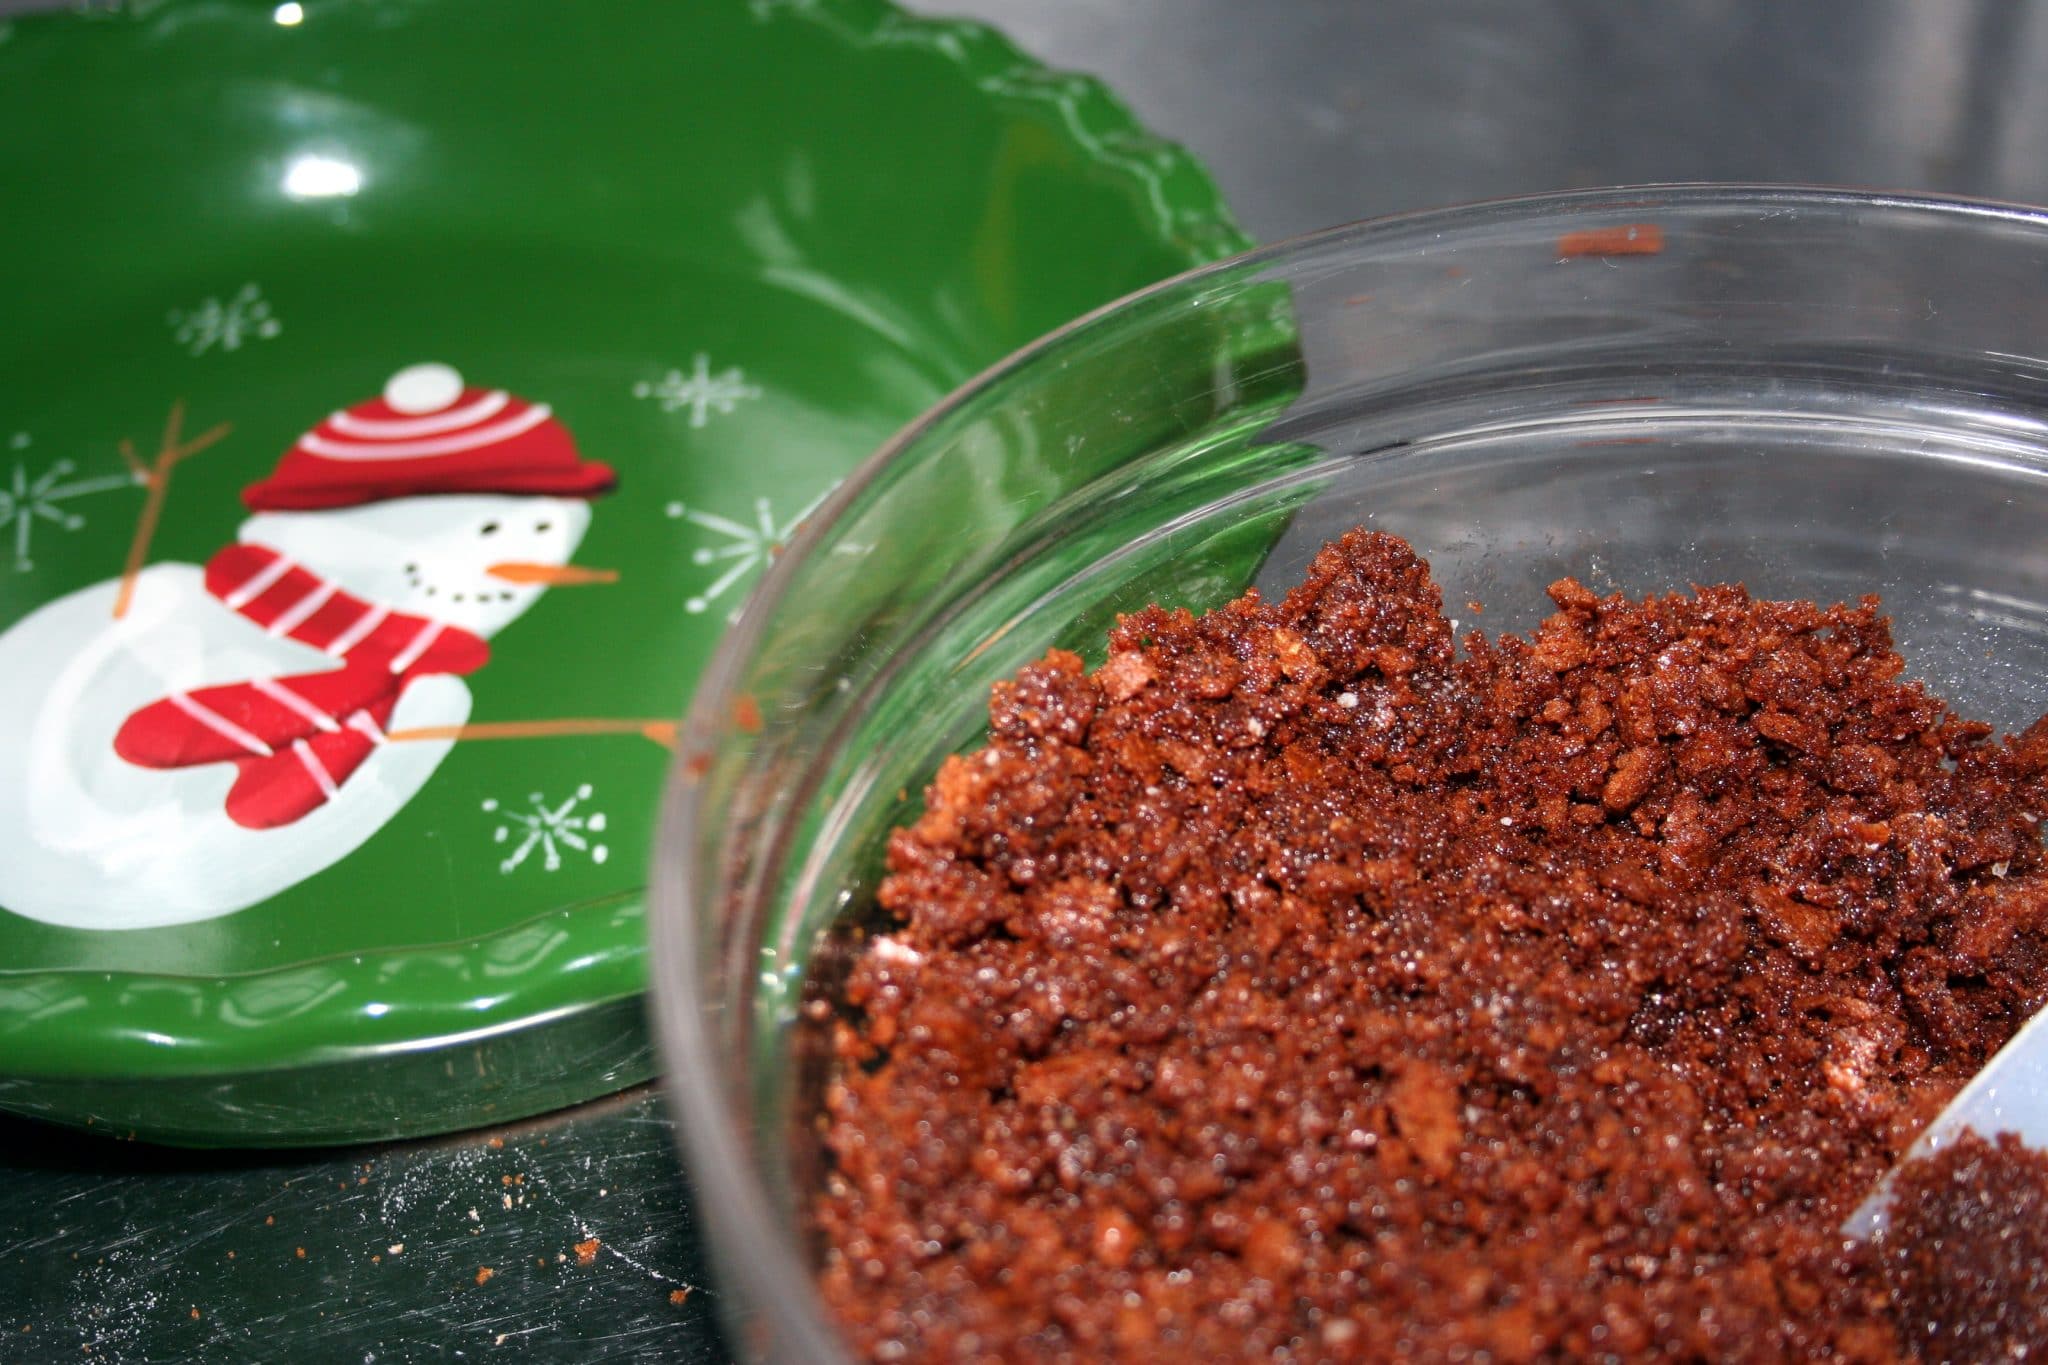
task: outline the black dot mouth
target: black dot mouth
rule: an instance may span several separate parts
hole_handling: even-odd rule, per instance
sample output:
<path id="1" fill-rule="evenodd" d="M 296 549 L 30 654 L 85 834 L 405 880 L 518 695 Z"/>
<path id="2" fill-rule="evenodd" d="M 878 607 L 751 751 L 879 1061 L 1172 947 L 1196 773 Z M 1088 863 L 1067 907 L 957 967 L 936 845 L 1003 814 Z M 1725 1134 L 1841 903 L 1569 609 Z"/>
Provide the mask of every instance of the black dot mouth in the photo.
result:
<path id="1" fill-rule="evenodd" d="M 486 587 L 477 589 L 446 593 L 447 601 L 466 604 L 472 601 L 481 604 L 495 602 L 511 604 L 519 601 L 520 593 L 517 588 L 494 589 Z M 404 565 L 409 591 L 427 598 L 440 598 L 443 594 L 441 585 L 427 582 L 417 563 Z"/>

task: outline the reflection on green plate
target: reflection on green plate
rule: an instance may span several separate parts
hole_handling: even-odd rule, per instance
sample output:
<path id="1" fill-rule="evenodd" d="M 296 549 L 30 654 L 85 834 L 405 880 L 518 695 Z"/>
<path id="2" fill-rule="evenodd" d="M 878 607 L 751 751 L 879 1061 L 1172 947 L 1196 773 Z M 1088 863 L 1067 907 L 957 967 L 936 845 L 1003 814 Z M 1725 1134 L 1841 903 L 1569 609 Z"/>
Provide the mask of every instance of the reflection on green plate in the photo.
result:
<path id="1" fill-rule="evenodd" d="M 185 1143 L 322 1142 L 426 1132 L 534 1112 L 644 1077 L 642 882 L 671 729 L 718 634 L 791 530 L 864 453 L 975 370 L 1093 305 L 1245 244 L 1198 166 L 1142 132 L 1097 84 L 1037 68 L 984 28 L 911 20 L 872 0 L 559 4 L 554 0 L 168 0 L 0 24 L 0 289 L 10 324 L 0 334 L 0 1108 Z"/>

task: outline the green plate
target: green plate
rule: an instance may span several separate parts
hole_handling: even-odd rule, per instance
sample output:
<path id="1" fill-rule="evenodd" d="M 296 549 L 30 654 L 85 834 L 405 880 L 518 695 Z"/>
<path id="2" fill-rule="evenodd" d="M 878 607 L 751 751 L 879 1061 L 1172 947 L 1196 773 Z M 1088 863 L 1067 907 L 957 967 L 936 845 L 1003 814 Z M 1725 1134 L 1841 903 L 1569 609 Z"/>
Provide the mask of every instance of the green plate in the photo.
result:
<path id="1" fill-rule="evenodd" d="M 785 536 L 865 452 L 976 369 L 1093 305 L 1245 244 L 1201 171 L 1088 80 L 1041 70 L 982 27 L 911 20 L 874 1 L 637 3 L 544 0 L 173 0 L 0 23 L 0 292 L 10 324 L 0 335 L 0 1108 L 169 1141 L 311 1143 L 416 1134 L 530 1113 L 640 1080 L 651 1067 L 641 1022 L 644 870 L 672 726 L 713 643 Z"/>

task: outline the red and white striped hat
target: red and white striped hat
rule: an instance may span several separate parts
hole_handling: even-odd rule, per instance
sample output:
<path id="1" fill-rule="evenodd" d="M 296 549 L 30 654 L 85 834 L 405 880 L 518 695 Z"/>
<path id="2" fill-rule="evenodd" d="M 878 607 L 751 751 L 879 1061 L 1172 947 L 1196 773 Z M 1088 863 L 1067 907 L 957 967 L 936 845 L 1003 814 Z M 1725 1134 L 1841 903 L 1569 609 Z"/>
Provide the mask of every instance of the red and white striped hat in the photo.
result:
<path id="1" fill-rule="evenodd" d="M 593 497 L 612 489 L 617 479 L 609 465 L 581 460 L 571 436 L 546 405 L 529 403 L 504 391 L 468 388 L 454 368 L 424 363 L 401 370 L 390 379 L 381 396 L 333 414 L 288 449 L 272 476 L 245 489 L 243 498 L 252 512 L 321 510 L 430 494 L 489 493 Z"/>

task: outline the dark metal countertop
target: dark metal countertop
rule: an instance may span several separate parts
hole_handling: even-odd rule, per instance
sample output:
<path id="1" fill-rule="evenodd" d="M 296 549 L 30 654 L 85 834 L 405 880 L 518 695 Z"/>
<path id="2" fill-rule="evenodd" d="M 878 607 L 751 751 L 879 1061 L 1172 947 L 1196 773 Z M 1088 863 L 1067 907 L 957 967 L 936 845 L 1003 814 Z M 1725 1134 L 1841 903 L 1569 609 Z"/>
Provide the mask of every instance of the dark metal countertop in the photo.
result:
<path id="1" fill-rule="evenodd" d="M 1804 181 L 2048 203 L 2048 5 L 2017 0 L 1497 0 L 908 0 L 911 9 L 970 15 L 996 24 L 1048 64 L 1104 76 L 1148 125 L 1183 142 L 1205 160 L 1249 231 L 1267 241 L 1358 218 L 1505 195 L 1598 185 L 1696 180 Z"/>
<path id="2" fill-rule="evenodd" d="M 1594 184 L 1703 179 L 1800 180 L 2048 201 L 2048 4 L 2009 0 L 1751 0 L 1374 0 L 911 0 L 912 9 L 985 18 L 1052 65 L 1103 75 L 1152 127 L 1181 139 L 1207 160 L 1249 229 L 1269 240 L 1352 218 L 1504 194 Z M 116 1143 L 0 1120 L 0 1360 L 304 1360 L 365 1362 L 464 1359 L 721 1361 L 711 1285 L 659 1096 L 646 1088 L 563 1115 L 457 1138 L 326 1153 L 183 1153 Z M 30 0 L 0 0 L 0 15 L 29 7 Z"/>

